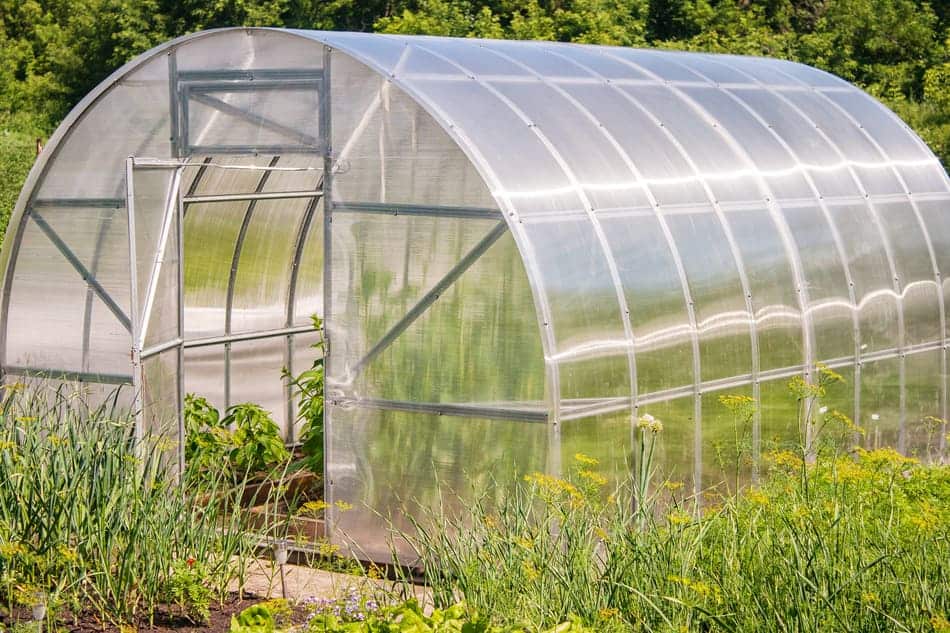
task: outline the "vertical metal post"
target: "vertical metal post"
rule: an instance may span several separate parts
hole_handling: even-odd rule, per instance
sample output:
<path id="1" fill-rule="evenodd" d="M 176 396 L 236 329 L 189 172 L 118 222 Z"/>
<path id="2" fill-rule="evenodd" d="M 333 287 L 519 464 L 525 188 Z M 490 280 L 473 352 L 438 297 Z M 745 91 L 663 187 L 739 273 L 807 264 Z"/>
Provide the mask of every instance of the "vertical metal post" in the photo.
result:
<path id="1" fill-rule="evenodd" d="M 333 462 L 330 438 L 332 431 L 331 407 L 327 405 L 328 399 L 328 380 L 331 370 L 331 355 L 332 343 L 330 335 L 332 310 L 331 265 L 331 239 L 333 196 L 333 185 L 332 181 L 333 159 L 331 120 L 331 65 L 332 49 L 328 46 L 324 46 L 323 65 L 323 81 L 321 87 L 319 133 L 325 140 L 323 187 L 324 192 L 323 281 L 323 322 L 324 364 L 324 497 L 328 504 L 325 527 L 327 537 L 332 544 L 335 526 L 333 482 L 329 474 Z"/>
<path id="2" fill-rule="evenodd" d="M 170 131 L 170 157 L 177 158 L 181 157 L 180 146 L 180 135 L 179 114 L 180 108 L 178 88 L 177 55 L 177 49 L 173 48 L 168 54 L 169 98 L 169 111 L 170 117 L 169 121 Z"/>
<path id="3" fill-rule="evenodd" d="M 172 194 L 175 198 L 177 240 L 176 238 L 177 261 L 177 293 L 178 309 L 177 336 L 179 342 L 177 346 L 177 373 L 176 377 L 177 389 L 178 444 L 177 448 L 178 458 L 178 472 L 183 474 L 185 467 L 184 445 L 186 438 L 186 432 L 184 422 L 184 281 L 184 263 L 183 218 L 184 210 L 181 193 L 181 175 L 184 168 L 179 166 L 173 179 L 176 185 Z"/>
<path id="4" fill-rule="evenodd" d="M 132 384 L 133 388 L 132 410 L 135 416 L 135 438 L 137 445 L 142 441 L 144 433 L 143 383 L 140 336 L 140 324 L 138 288 L 135 211 L 134 174 L 134 157 L 129 156 L 126 161 L 126 201 L 129 243 L 130 287 L 131 353 Z"/>

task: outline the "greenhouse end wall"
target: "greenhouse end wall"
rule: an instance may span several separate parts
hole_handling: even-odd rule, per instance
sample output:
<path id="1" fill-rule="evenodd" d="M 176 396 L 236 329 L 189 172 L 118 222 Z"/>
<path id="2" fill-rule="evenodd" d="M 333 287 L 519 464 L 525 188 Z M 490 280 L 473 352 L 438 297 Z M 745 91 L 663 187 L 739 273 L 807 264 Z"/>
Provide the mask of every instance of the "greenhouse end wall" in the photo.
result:
<path id="1" fill-rule="evenodd" d="M 815 381 L 818 362 L 844 377 L 816 405 L 847 414 L 866 431 L 860 442 L 933 458 L 946 449 L 948 338 L 946 312 L 950 263 L 950 180 L 934 155 L 897 117 L 855 87 L 816 69 L 771 59 L 561 44 L 257 29 L 226 29 L 187 36 L 147 53 L 116 73 L 77 107 L 50 142 L 23 191 L 4 246 L 2 366 L 6 382 L 33 373 L 103 385 L 134 383 L 129 393 L 155 424 L 179 420 L 184 392 L 198 392 L 220 407 L 252 399 L 273 413 L 290 443 L 299 436 L 292 393 L 279 371 L 308 368 L 320 337 L 309 316 L 322 316 L 326 350 L 327 498 L 354 506 L 344 513 L 332 504 L 328 520 L 333 541 L 371 559 L 388 560 L 390 528 L 408 530 L 425 509 L 454 498 L 453 512 L 487 488 L 497 503 L 525 472 L 568 473 L 578 452 L 594 457 L 615 482 L 630 477 L 639 416 L 648 412 L 666 423 L 657 448 L 661 474 L 697 493 L 715 488 L 725 475 L 717 455 L 734 434 L 734 415 L 719 402 L 722 395 L 746 395 L 759 403 L 750 425 L 751 456 L 799 438 L 796 407 L 785 386 L 795 376 Z"/>

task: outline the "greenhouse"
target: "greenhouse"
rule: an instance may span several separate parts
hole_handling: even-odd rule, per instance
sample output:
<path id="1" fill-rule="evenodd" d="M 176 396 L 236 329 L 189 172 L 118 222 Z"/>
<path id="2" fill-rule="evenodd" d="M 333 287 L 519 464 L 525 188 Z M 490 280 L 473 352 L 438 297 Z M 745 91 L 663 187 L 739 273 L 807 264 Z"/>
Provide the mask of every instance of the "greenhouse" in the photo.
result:
<path id="1" fill-rule="evenodd" d="M 754 456 L 770 441 L 799 433 L 788 380 L 812 378 L 820 362 L 846 379 L 820 403 L 851 417 L 866 430 L 859 442 L 917 453 L 946 442 L 944 427 L 935 439 L 923 421 L 947 419 L 947 303 L 950 275 L 950 181 L 937 158 L 905 124 L 870 96 L 832 75 L 802 65 L 771 59 L 565 44 L 237 28 L 196 33 L 155 48 L 118 70 L 76 106 L 40 156 L 21 195 L 4 242 L 0 363 L 6 383 L 29 379 L 82 383 L 94 395 L 123 388 L 144 432 L 181 435 L 184 394 L 199 393 L 221 407 L 249 400 L 271 411 L 291 445 L 299 432 L 292 389 L 280 374 L 309 368 L 322 335 L 326 354 L 326 501 L 353 505 L 326 515 L 330 540 L 378 561 L 389 558 L 389 523 L 470 489 L 501 495 L 507 481 L 537 471 L 559 476 L 579 452 L 595 458 L 620 480 L 631 466 L 638 416 L 648 413 L 663 421 L 658 460 L 665 476 L 699 492 L 715 484 L 717 442 L 733 434 L 733 414 L 718 403 L 721 394 L 749 395 L 759 403 L 751 426 Z"/>

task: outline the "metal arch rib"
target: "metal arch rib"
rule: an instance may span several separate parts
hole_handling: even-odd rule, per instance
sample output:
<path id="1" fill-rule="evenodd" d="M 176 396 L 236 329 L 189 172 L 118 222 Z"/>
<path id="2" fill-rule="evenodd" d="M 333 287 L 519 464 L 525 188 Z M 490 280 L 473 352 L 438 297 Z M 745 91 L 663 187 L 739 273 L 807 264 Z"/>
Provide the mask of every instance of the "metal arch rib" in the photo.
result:
<path id="1" fill-rule="evenodd" d="M 934 275 L 934 280 L 938 289 L 938 310 L 942 344 L 941 353 L 941 375 L 946 377 L 948 371 L 948 342 L 946 324 L 946 309 L 943 299 L 943 287 L 935 250 L 930 234 L 922 215 L 919 206 L 902 175 L 895 165 L 891 164 L 888 167 L 904 190 L 924 239 Z M 886 160 L 888 155 L 874 137 L 843 107 L 820 90 L 814 90 L 820 97 L 845 116 L 875 148 Z M 946 378 L 941 381 L 941 416 L 945 421 L 948 416 L 948 387 Z M 945 181 L 950 191 L 950 180 L 945 175 Z M 882 233 L 886 234 L 883 225 L 879 225 Z M 901 398 L 907 398 L 903 388 Z M 899 306 L 903 314 L 903 300 Z M 907 348 L 906 339 L 901 347 Z M 779 73 L 786 74 L 779 69 Z M 895 271 L 895 280 L 897 276 Z"/>
<path id="2" fill-rule="evenodd" d="M 802 170 L 802 175 L 813 194 L 812 202 L 816 203 L 828 225 L 848 286 L 848 295 L 851 306 L 852 320 L 852 328 L 854 340 L 855 380 L 854 390 L 855 418 L 860 413 L 860 385 L 861 343 L 859 321 L 856 310 L 858 303 L 855 295 L 853 278 L 841 235 L 832 219 L 827 204 L 819 192 L 810 173 L 806 170 Z M 724 91 L 739 103 L 759 121 L 788 153 L 791 158 L 800 164 L 803 163 L 789 143 L 772 129 L 753 108 L 733 94 L 728 90 Z M 757 85 L 770 93 L 774 93 L 771 88 L 750 75 L 730 66 L 729 68 L 746 76 Z M 805 312 L 810 315 L 810 308 Z M 808 289 L 806 283 L 803 289 Z M 698 71 L 690 69 L 694 73 Z"/>
<path id="3" fill-rule="evenodd" d="M 226 294 L 224 334 L 230 337 L 232 325 L 232 312 L 235 286 L 243 245 L 256 204 L 257 200 L 250 200 L 243 218 L 235 243 L 230 270 Z M 225 374 L 224 379 L 224 390 L 225 408 L 230 407 L 231 369 L 231 360 L 230 356 L 231 344 L 226 342 L 224 353 Z M 255 193 L 262 192 L 272 171 L 264 170 L 255 189 Z M 268 167 L 275 167 L 281 156 L 274 156 L 269 163 Z"/>
<path id="4" fill-rule="evenodd" d="M 574 187 L 585 208 L 586 215 L 594 230 L 595 235 L 602 250 L 615 291 L 625 336 L 629 344 L 627 355 L 630 389 L 630 411 L 635 414 L 637 408 L 638 381 L 636 358 L 636 342 L 630 318 L 630 313 L 615 257 L 599 219 L 594 212 L 593 205 L 561 151 L 557 149 L 545 133 L 533 124 L 532 129 L 557 162 Z M 596 122 L 592 114 L 583 106 L 561 88 L 523 63 L 505 54 L 490 48 L 482 47 L 484 51 L 501 58 L 528 71 L 543 83 L 566 99 L 580 112 L 590 120 Z M 496 90 L 492 89 L 497 98 L 501 99 L 522 119 L 528 122 L 529 118 L 519 107 Z M 610 142 L 614 140 L 603 127 L 598 127 Z M 562 394 L 556 394 L 559 399 Z"/>
<path id="5" fill-rule="evenodd" d="M 753 78 L 754 82 L 787 105 L 805 121 L 814 127 L 821 138 L 829 145 L 842 161 L 854 183 L 865 198 L 864 203 L 880 236 L 890 272 L 893 290 L 896 296 L 898 313 L 898 349 L 906 348 L 902 294 L 893 255 L 892 246 L 875 207 L 868 197 L 865 189 L 853 166 L 849 164 L 839 146 L 796 104 L 786 96 Z M 906 381 L 905 359 L 902 353 L 898 356 L 899 364 L 900 398 L 900 430 L 899 443 L 903 443 L 905 436 L 905 423 L 906 399 L 905 389 Z M 855 384 L 855 420 L 860 418 L 860 381 L 856 376 Z M 826 203 L 822 201 L 822 206 L 826 213 L 828 221 L 833 231 L 837 233 L 837 228 Z M 857 329 L 860 334 L 857 296 L 852 296 L 854 315 Z M 807 171 L 802 170 L 817 198 L 821 200 L 818 190 Z M 860 360 L 858 355 L 862 351 L 857 343 L 861 340 L 856 337 L 856 375 L 859 376 Z M 849 281 L 852 295 L 854 295 L 853 275 Z M 847 261 L 846 251 L 842 250 L 844 257 L 843 261 Z"/>

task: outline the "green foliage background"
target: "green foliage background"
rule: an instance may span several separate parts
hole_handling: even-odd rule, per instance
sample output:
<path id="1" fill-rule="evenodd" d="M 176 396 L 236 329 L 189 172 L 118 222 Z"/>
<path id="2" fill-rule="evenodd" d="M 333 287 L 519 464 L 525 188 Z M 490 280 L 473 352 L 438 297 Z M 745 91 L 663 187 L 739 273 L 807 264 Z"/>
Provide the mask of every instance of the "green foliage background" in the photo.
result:
<path id="1" fill-rule="evenodd" d="M 90 89 L 124 62 L 164 40 L 201 29 L 240 25 L 551 40 L 739 53 L 792 59 L 822 68 L 866 88 L 902 116 L 948 165 L 950 161 L 950 1 L 937 0 L 521 0 L 0 0 L 0 229 L 5 229 L 7 218 L 35 154 L 35 139 L 47 137 L 69 110 Z"/>

